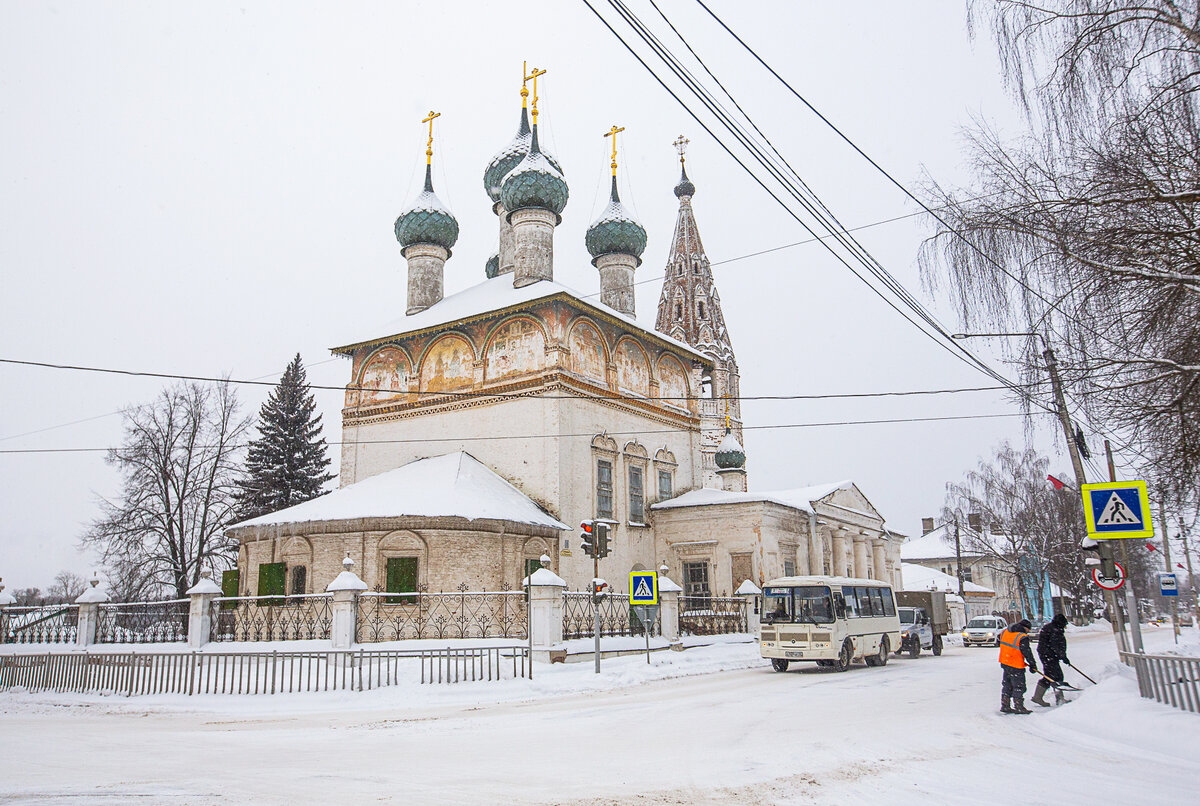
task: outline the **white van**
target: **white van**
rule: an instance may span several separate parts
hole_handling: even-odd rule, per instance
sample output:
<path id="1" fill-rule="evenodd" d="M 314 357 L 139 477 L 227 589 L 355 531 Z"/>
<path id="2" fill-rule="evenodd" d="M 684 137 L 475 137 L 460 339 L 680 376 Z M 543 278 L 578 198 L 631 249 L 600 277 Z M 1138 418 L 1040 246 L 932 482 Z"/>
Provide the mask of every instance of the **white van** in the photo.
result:
<path id="1" fill-rule="evenodd" d="M 770 660 L 775 671 L 786 671 L 791 661 L 815 661 L 818 665 L 844 672 L 856 659 L 863 659 L 869 667 L 886 665 L 890 653 L 901 646 L 901 630 L 891 586 L 877 580 L 822 576 L 794 576 L 771 580 L 763 589 L 763 602 L 760 632 L 760 654 Z"/>

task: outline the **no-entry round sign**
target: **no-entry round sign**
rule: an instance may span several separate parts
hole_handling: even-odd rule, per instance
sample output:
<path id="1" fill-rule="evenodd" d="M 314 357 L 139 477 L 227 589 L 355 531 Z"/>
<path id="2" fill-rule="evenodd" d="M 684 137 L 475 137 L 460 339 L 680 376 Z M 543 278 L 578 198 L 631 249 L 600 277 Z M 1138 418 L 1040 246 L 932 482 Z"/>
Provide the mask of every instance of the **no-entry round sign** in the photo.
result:
<path id="1" fill-rule="evenodd" d="M 1099 568 L 1093 568 L 1092 573 L 1092 578 L 1095 584 L 1106 590 L 1117 590 L 1125 583 L 1126 573 L 1124 567 L 1119 563 L 1113 563 L 1117 572 L 1115 577 L 1108 577 L 1102 576 Z"/>

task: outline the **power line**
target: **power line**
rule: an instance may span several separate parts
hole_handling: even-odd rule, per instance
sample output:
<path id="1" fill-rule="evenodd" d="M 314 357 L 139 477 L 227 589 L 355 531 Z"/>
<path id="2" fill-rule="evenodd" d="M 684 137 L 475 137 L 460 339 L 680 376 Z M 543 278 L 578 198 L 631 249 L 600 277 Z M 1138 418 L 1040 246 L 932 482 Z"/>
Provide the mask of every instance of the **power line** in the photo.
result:
<path id="1" fill-rule="evenodd" d="M 891 424 L 899 424 L 1007 418 L 1026 416 L 1020 412 L 923 417 L 893 418 L 805 423 L 793 423 L 747 426 L 743 426 L 743 430 L 777 430 Z M 424 444 L 486 441 L 579 438 L 593 438 L 597 436 L 597 432 L 566 434 L 541 433 L 537 434 L 430 438 L 426 437 L 403 439 L 331 441 L 327 445 L 414 444 Z M 40 454 L 123 451 L 129 449 L 105 447 L 82 448 L 0 449 L 0 454 Z M 694 429 L 678 428 L 616 432 L 604 432 L 609 436 L 644 436 L 685 432 Z M 243 443 L 230 447 L 243 448 L 249 443 Z"/>
<path id="2" fill-rule="evenodd" d="M 213 383 L 275 387 L 277 382 L 271 381 L 157 372 L 92 366 L 64 364 L 17 359 L 0 358 L 0 363 L 73 371 Z M 1011 390 L 1007 385 L 918 390 L 782 395 L 739 396 L 738 400 L 819 400 L 917 396 Z M 309 388 L 315 390 L 344 392 L 351 391 L 388 393 L 398 395 L 431 395 L 459 398 L 527 398 L 535 396 L 539 399 L 576 399 L 581 395 L 532 394 L 528 392 L 446 391 L 430 391 L 421 389 L 397 390 L 387 387 L 377 387 L 358 385 L 330 385 L 308 384 Z M 587 397 L 606 400 L 646 401 L 707 400 L 712 398 L 693 396 L 645 396 L 634 394 L 597 394 L 587 393 Z M 1029 384 L 1032 389 L 1040 384 Z"/>

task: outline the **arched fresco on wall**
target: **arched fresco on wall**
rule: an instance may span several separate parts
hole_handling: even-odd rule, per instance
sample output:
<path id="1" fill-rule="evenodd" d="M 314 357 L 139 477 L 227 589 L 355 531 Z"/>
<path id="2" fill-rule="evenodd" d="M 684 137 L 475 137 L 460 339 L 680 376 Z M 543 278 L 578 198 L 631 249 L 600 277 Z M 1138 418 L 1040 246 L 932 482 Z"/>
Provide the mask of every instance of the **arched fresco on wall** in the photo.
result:
<path id="1" fill-rule="evenodd" d="M 681 408 L 689 408 L 687 399 L 689 392 L 687 375 L 682 365 L 673 356 L 665 355 L 659 359 L 657 370 L 660 387 L 660 395 L 665 403 L 677 406 Z"/>
<path id="2" fill-rule="evenodd" d="M 430 348 L 422 361 L 420 373 L 420 390 L 425 393 L 433 393 L 458 389 L 471 386 L 474 381 L 474 349 L 462 336 L 450 335 L 441 338 Z"/>
<path id="3" fill-rule="evenodd" d="M 359 384 L 362 388 L 358 395 L 361 406 L 398 399 L 409 387 L 411 371 L 411 365 L 403 351 L 395 347 L 385 347 L 370 357 L 360 377 Z"/>
<path id="4" fill-rule="evenodd" d="M 606 362 L 606 352 L 603 338 L 597 328 L 587 321 L 576 323 L 571 332 L 569 342 L 571 371 L 589 378 L 604 386 L 606 380 L 605 368 Z"/>
<path id="5" fill-rule="evenodd" d="M 523 318 L 517 318 L 502 324 L 493 335 L 486 352 L 485 377 L 490 379 L 535 372 L 541 369 L 544 364 L 545 354 L 545 338 L 540 328 L 530 320 Z"/>
<path id="6" fill-rule="evenodd" d="M 617 347 L 614 358 L 617 369 L 617 383 L 619 388 L 645 396 L 649 396 L 649 367 L 644 352 L 637 343 L 629 339 L 624 339 Z"/>

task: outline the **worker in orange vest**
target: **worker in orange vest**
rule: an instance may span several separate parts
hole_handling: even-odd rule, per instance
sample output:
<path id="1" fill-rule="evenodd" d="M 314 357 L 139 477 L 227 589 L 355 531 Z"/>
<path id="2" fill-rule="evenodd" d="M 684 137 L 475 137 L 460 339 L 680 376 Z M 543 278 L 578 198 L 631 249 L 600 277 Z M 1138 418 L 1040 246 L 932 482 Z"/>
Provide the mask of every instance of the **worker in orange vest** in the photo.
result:
<path id="1" fill-rule="evenodd" d="M 1028 632 L 1031 626 L 1028 620 L 1023 619 L 1004 630 L 999 639 L 1000 648 L 999 661 L 1003 669 L 1001 713 L 1024 714 L 1032 713 L 1025 706 L 1023 700 L 1027 688 L 1025 679 L 1026 667 L 1032 675 L 1038 673 L 1037 666 L 1031 649 Z"/>

